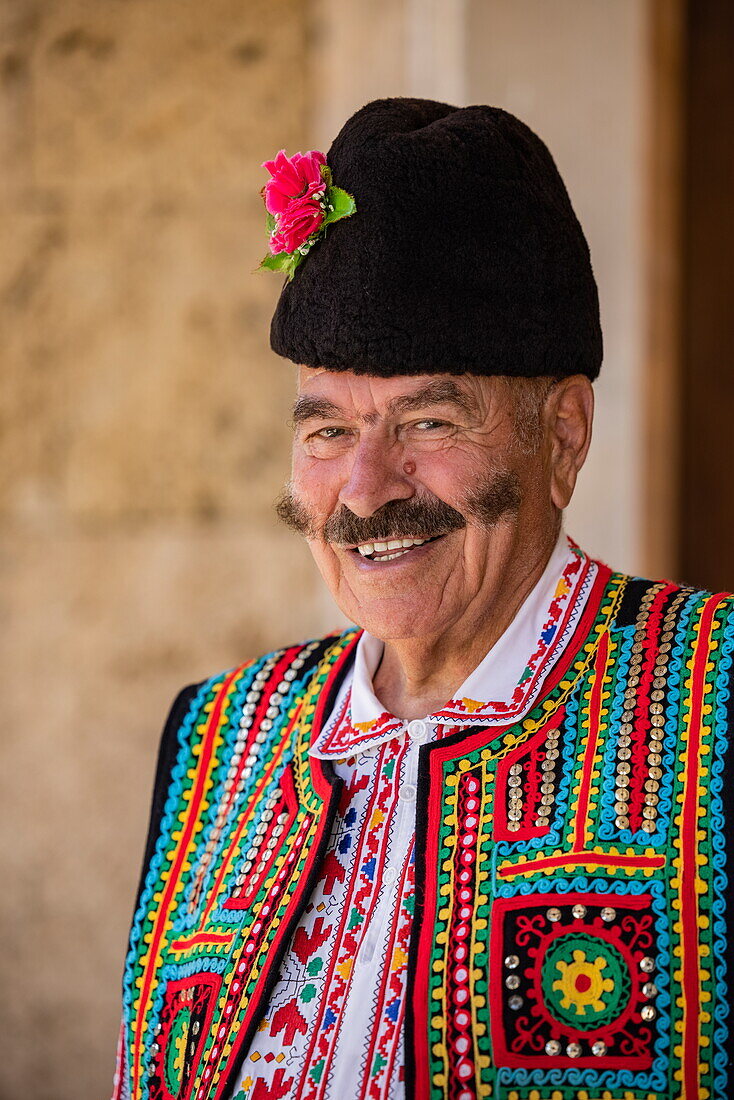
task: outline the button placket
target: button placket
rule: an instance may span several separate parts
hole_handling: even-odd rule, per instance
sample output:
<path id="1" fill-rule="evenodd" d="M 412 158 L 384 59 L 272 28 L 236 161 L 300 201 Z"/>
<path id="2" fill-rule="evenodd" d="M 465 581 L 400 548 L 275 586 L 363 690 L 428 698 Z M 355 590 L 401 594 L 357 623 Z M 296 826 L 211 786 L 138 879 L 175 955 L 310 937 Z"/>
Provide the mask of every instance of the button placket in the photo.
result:
<path id="1" fill-rule="evenodd" d="M 378 944 L 384 940 L 386 927 L 393 915 L 397 901 L 395 887 L 410 851 L 411 839 L 414 833 L 414 808 L 417 789 L 418 745 L 412 745 L 409 751 L 405 753 L 401 764 L 397 798 L 392 809 L 392 820 L 385 825 L 391 834 L 389 849 L 391 853 L 391 862 L 384 868 L 379 886 L 382 890 L 382 896 L 371 921 L 371 927 L 357 955 L 358 962 L 365 965 L 372 960 Z"/>
<path id="2" fill-rule="evenodd" d="M 423 744 L 428 740 L 429 734 L 429 729 L 427 724 L 424 720 L 418 719 L 407 722 L 407 731 L 409 739 L 415 744 Z"/>

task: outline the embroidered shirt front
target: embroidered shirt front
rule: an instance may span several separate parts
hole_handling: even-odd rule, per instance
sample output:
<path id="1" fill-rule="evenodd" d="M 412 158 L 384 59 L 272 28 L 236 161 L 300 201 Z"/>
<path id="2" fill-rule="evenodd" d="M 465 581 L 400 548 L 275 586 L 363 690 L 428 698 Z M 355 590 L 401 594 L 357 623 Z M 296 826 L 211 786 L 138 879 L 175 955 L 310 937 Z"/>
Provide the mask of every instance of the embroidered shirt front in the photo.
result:
<path id="1" fill-rule="evenodd" d="M 562 534 L 545 570 L 508 629 L 448 703 L 435 714 L 405 723 L 384 710 L 372 690 L 372 678 L 382 654 L 382 643 L 364 632 L 358 642 L 352 671 L 345 677 L 330 715 L 310 748 L 312 755 L 331 761 L 345 785 L 320 878 L 289 947 L 265 1015 L 242 1065 L 234 1100 L 358 1098 L 398 1098 L 403 1096 L 405 985 L 414 896 L 415 813 L 420 746 L 462 728 L 491 727 L 520 719 L 532 708 L 578 623 L 598 567 Z"/>

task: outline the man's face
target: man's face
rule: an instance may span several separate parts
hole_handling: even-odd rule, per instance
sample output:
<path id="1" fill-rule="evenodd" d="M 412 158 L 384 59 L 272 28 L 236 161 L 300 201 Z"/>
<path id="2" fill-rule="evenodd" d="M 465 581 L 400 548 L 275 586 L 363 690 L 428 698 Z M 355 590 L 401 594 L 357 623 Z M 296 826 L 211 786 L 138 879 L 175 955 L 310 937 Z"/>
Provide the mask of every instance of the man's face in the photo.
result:
<path id="1" fill-rule="evenodd" d="M 282 518 L 305 534 L 315 560 L 334 599 L 348 617 L 382 640 L 438 636 L 455 627 L 468 629 L 483 620 L 524 559 L 530 560 L 540 532 L 545 535 L 538 552 L 547 551 L 547 530 L 557 522 L 549 491 L 547 447 L 530 454 L 517 447 L 511 395 L 500 380 L 463 375 L 427 375 L 384 378 L 301 367 L 294 417 L 295 431 L 291 485 L 279 508 Z"/>

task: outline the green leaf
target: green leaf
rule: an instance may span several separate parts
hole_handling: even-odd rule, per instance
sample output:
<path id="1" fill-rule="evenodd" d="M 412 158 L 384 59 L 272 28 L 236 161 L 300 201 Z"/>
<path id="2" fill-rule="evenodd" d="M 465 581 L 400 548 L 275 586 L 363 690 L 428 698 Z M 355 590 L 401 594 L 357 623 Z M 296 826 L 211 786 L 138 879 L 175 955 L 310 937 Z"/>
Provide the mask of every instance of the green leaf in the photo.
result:
<path id="1" fill-rule="evenodd" d="M 286 269 L 289 281 L 292 280 L 296 269 L 304 259 L 304 255 L 298 252 L 289 254 L 290 262 L 289 266 Z"/>
<path id="2" fill-rule="evenodd" d="M 266 227 L 269 237 L 276 228 L 276 220 L 273 214 L 266 210 Z"/>
<path id="3" fill-rule="evenodd" d="M 338 187 L 330 187 L 326 195 L 326 199 L 327 205 L 331 205 L 333 209 L 327 211 L 324 221 L 322 225 L 330 224 L 354 213 L 356 209 L 356 204 L 354 198 L 349 193 Z"/>
<path id="4" fill-rule="evenodd" d="M 331 182 L 332 178 L 331 171 L 330 167 L 326 164 L 322 164 L 320 170 L 321 175 L 326 184 L 327 188 L 331 186 Z"/>
<path id="5" fill-rule="evenodd" d="M 268 270 L 279 271 L 287 270 L 290 264 L 291 259 L 291 255 L 285 252 L 281 252 L 274 255 L 268 254 L 264 257 L 259 266 Z"/>
<path id="6" fill-rule="evenodd" d="M 266 255 L 260 264 L 257 270 L 261 268 L 285 273 L 290 281 L 292 280 L 296 269 L 305 257 L 302 253 L 297 251 L 290 253 L 281 252 L 274 255 L 270 254 Z"/>

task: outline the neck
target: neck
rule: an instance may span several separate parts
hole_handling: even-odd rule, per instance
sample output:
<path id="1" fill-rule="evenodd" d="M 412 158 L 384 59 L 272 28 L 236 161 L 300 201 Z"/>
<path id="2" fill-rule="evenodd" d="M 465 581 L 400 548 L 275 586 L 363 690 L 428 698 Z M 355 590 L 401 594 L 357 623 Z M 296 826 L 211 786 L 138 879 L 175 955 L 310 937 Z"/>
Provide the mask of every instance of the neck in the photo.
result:
<path id="1" fill-rule="evenodd" d="M 525 553 L 514 552 L 502 573 L 500 585 L 488 608 L 471 609 L 448 629 L 436 635 L 386 641 L 381 662 L 373 680 L 374 692 L 388 712 L 406 721 L 434 713 L 455 696 L 460 686 L 489 652 L 508 627 L 543 573 L 554 548 L 558 532 L 556 530 Z"/>

